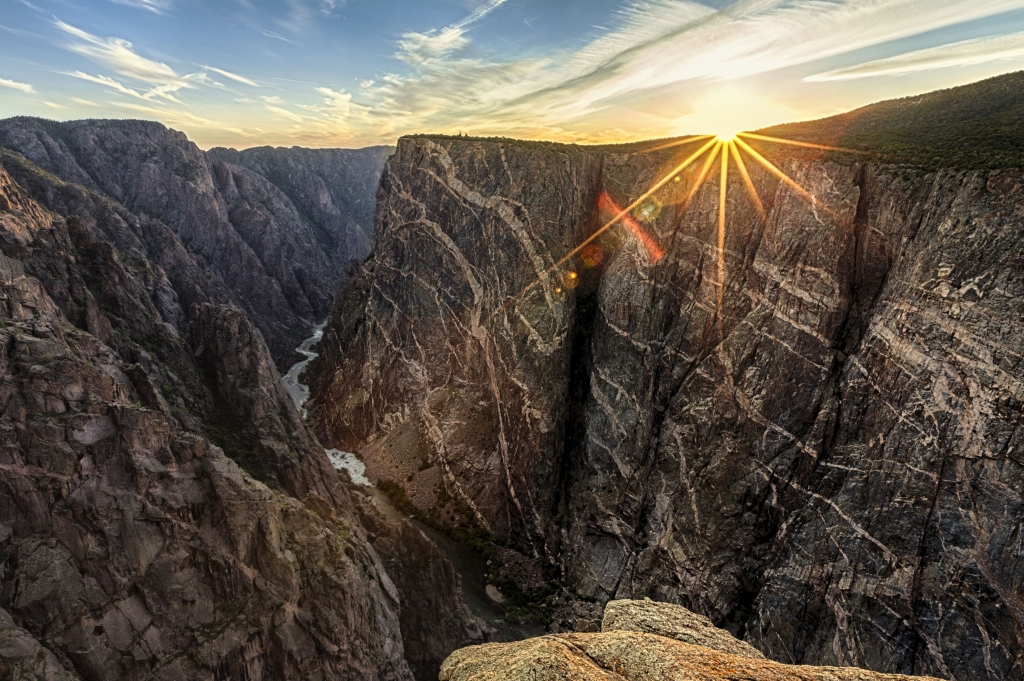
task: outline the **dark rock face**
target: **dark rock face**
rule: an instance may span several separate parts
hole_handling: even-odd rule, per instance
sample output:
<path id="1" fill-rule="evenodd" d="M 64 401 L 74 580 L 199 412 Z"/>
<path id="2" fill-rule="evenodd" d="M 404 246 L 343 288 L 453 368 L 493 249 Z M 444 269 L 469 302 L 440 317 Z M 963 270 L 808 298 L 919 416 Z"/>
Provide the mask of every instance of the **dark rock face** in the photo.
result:
<path id="1" fill-rule="evenodd" d="M 121 205 L 102 207 L 131 225 L 136 240 L 149 259 L 163 265 L 183 313 L 174 309 L 166 321 L 181 324 L 193 304 L 230 302 L 241 308 L 263 333 L 277 361 L 286 364 L 310 327 L 324 316 L 351 260 L 363 258 L 369 250 L 365 229 L 358 228 L 375 189 L 386 148 L 360 151 L 335 150 L 324 154 L 292 155 L 290 169 L 273 174 L 286 183 L 284 191 L 262 175 L 201 151 L 182 134 L 156 123 L 140 121 L 83 121 L 60 123 L 28 118 L 15 118 L 0 122 L 0 145 L 17 152 L 58 178 Z M 104 218 L 87 205 L 101 203 L 98 197 L 71 201 L 83 220 Z M 61 210 L 59 197 L 33 195 L 50 209 Z M 301 164 L 307 159 L 315 164 L 310 169 Z M 238 160 L 252 158 L 243 151 Z"/>
<path id="2" fill-rule="evenodd" d="M 943 172 L 919 177 L 883 167 L 790 161 L 783 169 L 819 200 L 815 206 L 772 176 L 750 167 L 766 212 L 759 214 L 738 177 L 730 180 L 722 289 L 717 284 L 718 185 L 713 178 L 680 214 L 695 172 L 670 185 L 642 219 L 642 233 L 618 227 L 589 268 L 575 260 L 576 280 L 553 275 L 521 297 L 509 300 L 599 225 L 599 195 L 625 206 L 672 166 L 672 152 L 628 154 L 470 141 L 405 139 L 387 165 L 379 196 L 375 253 L 332 315 L 314 388 L 319 426 L 328 441 L 361 451 L 379 478 L 400 453 L 440 465 L 447 491 L 474 512 L 483 527 L 539 558 L 581 595 L 602 600 L 648 596 L 699 611 L 780 662 L 847 665 L 960 679 L 1024 678 L 1024 573 L 1019 546 L 1023 474 L 1018 431 L 1024 375 L 1022 172 L 1012 171 Z M 643 231 L 665 251 L 662 259 L 644 244 Z"/>
<path id="3" fill-rule="evenodd" d="M 440 662 L 454 648 L 478 641 L 450 565 L 436 555 L 430 573 L 402 575 L 402 589 L 396 586 L 370 542 L 349 492 L 287 397 L 263 336 L 236 307 L 205 305 L 193 309 L 187 335 L 166 321 L 158 305 L 167 276 L 161 267 L 141 255 L 152 226 L 86 189 L 62 184 L 22 160 L 3 157 L 37 191 L 47 190 L 55 203 L 93 208 L 99 216 L 90 221 L 51 214 L 33 201 L 20 183 L 0 168 L 0 498 L 0 673 L 4 678 L 89 679 L 414 679 L 410 665 Z M 403 622 L 415 617 L 416 591 L 433 590 L 433 606 L 452 615 L 433 629 L 413 631 L 406 649 Z M 254 479 L 206 437 L 237 443 L 262 466 L 268 485 Z"/>
<path id="4" fill-rule="evenodd" d="M 400 621 L 406 659 L 413 674 L 418 681 L 436 681 L 441 664 L 452 651 L 466 646 L 497 640 L 497 634 L 481 620 L 469 612 L 461 597 L 460 582 L 451 563 L 422 531 L 381 501 L 381 493 L 360 488 L 352 492 L 358 513 L 374 549 L 401 595 Z"/>
<path id="5" fill-rule="evenodd" d="M 367 258 L 372 248 L 376 192 L 386 159 L 394 151 L 394 147 L 379 146 L 356 150 L 258 147 L 241 151 L 219 148 L 210 149 L 208 155 L 234 165 L 246 168 L 266 178 L 286 195 L 298 211 L 316 231 L 317 237 L 331 261 L 344 263 Z"/>

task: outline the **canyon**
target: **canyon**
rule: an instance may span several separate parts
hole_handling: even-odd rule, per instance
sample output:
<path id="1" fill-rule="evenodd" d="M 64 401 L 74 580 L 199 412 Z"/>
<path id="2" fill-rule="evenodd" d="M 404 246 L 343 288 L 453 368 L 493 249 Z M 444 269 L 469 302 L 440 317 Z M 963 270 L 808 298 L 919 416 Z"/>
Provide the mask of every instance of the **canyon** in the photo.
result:
<path id="1" fill-rule="evenodd" d="M 963 681 L 1024 678 L 1024 475 L 1019 426 L 1024 406 L 1024 170 L 917 151 L 939 165 L 750 141 L 792 181 L 756 162 L 726 175 L 710 162 L 678 167 L 704 141 L 676 140 L 602 146 L 431 135 L 403 136 L 396 146 L 348 150 L 198 148 L 181 133 L 147 121 L 52 121 L 15 117 L 0 127 L 0 679 L 378 679 L 597 678 L 894 679 L 910 674 Z M 879 107 L 880 115 L 796 125 L 787 135 L 842 145 L 847 131 L 890 145 L 886 116 L 950 114 L 924 97 Z M 1009 98 L 1016 77 L 986 87 Z"/>
<path id="2" fill-rule="evenodd" d="M 74 123 L 74 144 L 38 132 L 50 122 L 0 121 L 5 134 L 36 130 L 18 137 L 28 152 L 43 152 L 64 180 L 9 147 L 0 150 L 0 575 L 0 677 L 24 679 L 199 679 L 238 678 L 435 679 L 442 660 L 454 649 L 491 638 L 490 630 L 465 608 L 453 566 L 424 534 L 336 471 L 284 387 L 278 365 L 313 327 L 299 312 L 314 313 L 330 299 L 330 289 L 290 289 L 289 276 L 305 270 L 318 288 L 345 275 L 308 222 L 301 232 L 292 200 L 264 185 L 255 197 L 222 199 L 208 183 L 214 173 L 257 188 L 263 180 L 248 171 L 209 160 L 179 133 L 143 122 Z M 231 269 L 259 251 L 240 243 L 241 234 L 262 236 L 254 245 L 293 248 L 287 263 L 246 273 Z M 101 180 L 78 175 L 67 149 L 86 139 L 125 158 L 81 152 Z M 268 287 L 264 297 L 288 324 L 262 316 L 263 308 L 233 304 L 250 286 Z M 151 184 L 142 181 L 168 159 L 204 162 Z M 274 354 L 256 321 L 266 322 L 283 349 Z M 143 211 L 164 199 L 168 223 Z M 259 196 L 279 217 L 263 218 L 253 203 Z M 158 147 L 155 158 L 136 154 L 149 144 Z M 151 193 L 174 188 L 175 201 Z M 230 200 L 239 212 L 221 221 Z M 376 186 L 372 166 L 364 185 Z M 122 185 L 140 193 L 115 194 Z"/>
<path id="3" fill-rule="evenodd" d="M 684 151 L 640 146 L 605 149 L 500 140 L 411 136 L 401 140 L 380 181 L 374 251 L 335 305 L 313 373 L 311 416 L 325 444 L 361 453 L 371 479 L 401 486 L 409 500 L 437 522 L 492 538 L 512 580 L 541 597 L 555 589 L 579 603 L 648 597 L 693 609 L 778 661 L 965 679 L 1020 679 L 1024 640 L 1021 528 L 1022 286 L 1024 172 L 1010 169 L 929 172 L 878 163 L 797 157 L 759 145 L 814 201 L 759 166 L 749 168 L 764 214 L 734 173 L 727 188 L 728 226 L 724 239 L 724 286 L 719 287 L 717 172 L 685 206 L 700 164 L 635 211 L 641 229 L 612 229 L 565 267 L 552 267 L 608 219 L 607 205 L 627 205 L 673 168 Z"/>

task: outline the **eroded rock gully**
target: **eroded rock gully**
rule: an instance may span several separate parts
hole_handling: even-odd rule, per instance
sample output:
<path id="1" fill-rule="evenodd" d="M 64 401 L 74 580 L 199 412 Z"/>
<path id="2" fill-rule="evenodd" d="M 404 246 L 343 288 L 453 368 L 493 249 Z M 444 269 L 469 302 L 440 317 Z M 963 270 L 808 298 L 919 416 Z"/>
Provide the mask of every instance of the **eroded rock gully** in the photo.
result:
<path id="1" fill-rule="evenodd" d="M 238 307 L 202 303 L 172 322 L 163 312 L 182 310 L 161 262 L 202 269 L 164 226 L 139 219 L 84 187 L 62 183 L 22 158 L 4 154 L 0 178 L 0 679 L 432 679 L 449 651 L 487 638 L 489 632 L 464 608 L 455 571 L 428 539 L 402 518 L 379 518 L 336 472 L 286 394 L 264 336 Z M 68 201 L 76 208 L 63 216 L 39 206 L 6 167 L 58 207 Z M 255 459 L 262 483 L 238 466 L 215 442 Z M 146 258 L 158 242 L 167 246 L 168 260 Z"/>
<path id="2" fill-rule="evenodd" d="M 958 679 L 1021 679 L 1024 650 L 1021 411 L 1024 394 L 1024 172 L 1011 170 L 921 174 L 885 167 L 780 159 L 786 172 L 818 199 L 814 205 L 766 172 L 750 169 L 767 214 L 760 215 L 738 176 L 730 179 L 723 287 L 718 287 L 717 226 L 719 189 L 714 176 L 681 214 L 694 174 L 685 174 L 637 217 L 666 254 L 659 261 L 630 230 L 616 229 L 573 281 L 542 273 L 598 226 L 601 193 L 624 206 L 669 168 L 673 151 L 630 154 L 552 145 L 404 138 L 386 167 L 378 195 L 375 250 L 333 312 L 313 385 L 319 433 L 331 445 L 362 452 L 372 476 L 397 480 L 424 509 L 443 507 L 448 494 L 483 531 L 515 547 L 580 596 L 599 600 L 648 596 L 692 608 L 780 662 L 861 667 Z"/>

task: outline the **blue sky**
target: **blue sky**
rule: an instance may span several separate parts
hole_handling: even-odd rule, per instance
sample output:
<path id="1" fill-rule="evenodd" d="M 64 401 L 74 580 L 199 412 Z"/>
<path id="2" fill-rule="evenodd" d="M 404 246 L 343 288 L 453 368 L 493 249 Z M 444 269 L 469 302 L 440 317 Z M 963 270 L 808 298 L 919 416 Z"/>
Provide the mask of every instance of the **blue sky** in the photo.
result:
<path id="1" fill-rule="evenodd" d="M 1024 0 L 503 0 L 0 0 L 0 116 L 33 115 L 59 119 L 115 117 L 155 119 L 185 132 L 201 146 L 356 146 L 393 142 L 399 135 L 416 132 L 444 132 L 589 142 L 618 141 L 757 127 L 832 114 L 882 99 L 910 95 L 1024 69 Z"/>

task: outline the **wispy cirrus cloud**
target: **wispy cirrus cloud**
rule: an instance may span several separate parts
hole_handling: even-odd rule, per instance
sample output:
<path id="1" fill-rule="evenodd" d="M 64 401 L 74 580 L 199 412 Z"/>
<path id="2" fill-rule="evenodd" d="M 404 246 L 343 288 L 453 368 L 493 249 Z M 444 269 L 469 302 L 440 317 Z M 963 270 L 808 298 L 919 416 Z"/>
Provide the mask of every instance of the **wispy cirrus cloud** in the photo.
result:
<path id="1" fill-rule="evenodd" d="M 537 136 L 544 134 L 565 138 L 584 129 L 580 121 L 605 115 L 613 116 L 624 100 L 670 91 L 702 91 L 733 81 L 809 64 L 854 51 L 1024 7 L 1024 0 L 740 0 L 719 11 L 691 0 L 637 0 L 616 15 L 612 24 L 583 44 L 537 56 L 506 60 L 468 55 L 471 42 L 467 29 L 503 3 L 498 0 L 485 3 L 463 20 L 435 31 L 403 34 L 396 42 L 396 57 L 409 66 L 410 74 L 390 73 L 367 82 L 352 93 L 342 90 L 326 95 L 320 114 L 340 128 L 372 130 L 379 139 L 391 134 L 424 129 L 465 129 Z M 652 110 L 643 113 L 678 119 L 681 112 Z M 993 53 L 995 45 L 960 47 Z M 924 55 L 936 65 L 936 55 Z"/>
<path id="2" fill-rule="evenodd" d="M 34 92 L 33 85 L 8 79 L 0 78 L 0 87 L 18 90 L 26 93 L 30 93 Z"/>
<path id="3" fill-rule="evenodd" d="M 97 64 L 106 67 L 120 75 L 151 84 L 165 84 L 174 83 L 186 88 L 189 84 L 176 74 L 172 68 L 164 63 L 148 59 L 135 52 L 131 42 L 118 38 L 101 38 L 58 20 L 54 23 L 58 29 L 78 40 L 67 45 L 67 49 L 82 55 Z"/>
<path id="4" fill-rule="evenodd" d="M 803 79 L 808 82 L 842 81 L 884 76 L 902 76 L 923 71 L 970 66 L 1005 60 L 1024 60 L 1024 31 L 1012 34 L 961 41 L 915 51 L 809 76 Z"/>
<path id="5" fill-rule="evenodd" d="M 465 34 L 465 29 L 481 20 L 504 4 L 508 0 L 488 0 L 462 19 L 441 29 L 424 32 L 406 32 L 398 42 L 400 50 L 398 57 L 407 63 L 418 64 L 450 54 L 468 45 L 469 41 Z"/>
<path id="6" fill-rule="evenodd" d="M 239 83 L 254 87 L 260 87 L 259 83 L 246 77 L 216 67 L 206 66 L 201 71 L 180 75 L 168 64 L 150 59 L 139 54 L 131 42 L 115 37 L 101 38 L 81 29 L 58 20 L 53 24 L 60 30 L 75 39 L 64 47 L 85 57 L 97 65 L 110 70 L 119 76 L 146 84 L 147 88 L 142 90 L 130 86 L 113 77 L 100 74 L 94 75 L 80 70 L 64 72 L 68 75 L 104 86 L 121 94 L 145 100 L 162 99 L 175 104 L 184 105 L 175 94 L 182 90 L 193 89 L 201 85 L 222 85 L 212 80 L 208 74 L 214 73 Z"/>
<path id="7" fill-rule="evenodd" d="M 170 10 L 173 6 L 172 0 L 111 0 L 112 3 L 129 6 L 149 11 L 158 14 L 162 14 Z"/>
<path id="8" fill-rule="evenodd" d="M 209 66 L 205 66 L 204 69 L 211 72 L 218 74 L 233 81 L 247 85 L 251 87 L 260 87 L 260 84 L 246 77 L 218 68 Z"/>

